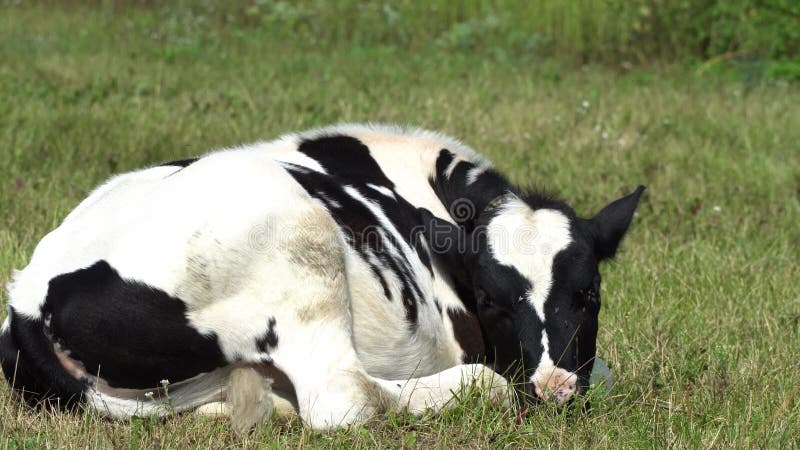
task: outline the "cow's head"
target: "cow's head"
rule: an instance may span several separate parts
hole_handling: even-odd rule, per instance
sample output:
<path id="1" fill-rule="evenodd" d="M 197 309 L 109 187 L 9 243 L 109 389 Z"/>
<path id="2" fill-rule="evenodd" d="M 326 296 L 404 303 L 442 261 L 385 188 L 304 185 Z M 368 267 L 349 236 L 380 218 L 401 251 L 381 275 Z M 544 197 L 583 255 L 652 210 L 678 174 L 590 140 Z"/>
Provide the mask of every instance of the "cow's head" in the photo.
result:
<path id="1" fill-rule="evenodd" d="M 425 217 L 430 244 L 454 279 L 474 295 L 474 309 L 480 324 L 489 359 L 493 359 L 496 371 L 512 376 L 520 385 L 519 392 L 529 399 L 552 399 L 561 404 L 575 394 L 586 390 L 594 360 L 600 303 L 601 278 L 598 266 L 600 261 L 613 257 L 630 224 L 644 187 L 640 186 L 636 191 L 609 204 L 591 219 L 578 218 L 567 205 L 554 203 L 555 207 L 545 207 L 509 193 L 492 201 L 476 221 L 474 230 L 470 232 L 428 214 Z"/>

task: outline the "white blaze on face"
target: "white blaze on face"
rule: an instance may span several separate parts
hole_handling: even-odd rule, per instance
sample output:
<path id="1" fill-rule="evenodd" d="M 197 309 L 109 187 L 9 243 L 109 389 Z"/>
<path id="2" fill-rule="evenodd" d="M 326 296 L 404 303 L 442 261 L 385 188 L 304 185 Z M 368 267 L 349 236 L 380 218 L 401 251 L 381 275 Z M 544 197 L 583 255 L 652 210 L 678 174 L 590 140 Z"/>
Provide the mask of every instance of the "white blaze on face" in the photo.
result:
<path id="1" fill-rule="evenodd" d="M 488 240 L 491 253 L 499 263 L 514 268 L 531 282 L 532 288 L 528 293 L 528 301 L 534 308 L 540 320 L 544 322 L 544 304 L 549 294 L 553 277 L 552 270 L 554 257 L 572 242 L 568 218 L 561 212 L 550 209 L 533 210 L 520 200 L 512 200 L 501 207 L 499 214 L 491 220 L 488 226 Z"/>
<path id="2" fill-rule="evenodd" d="M 550 292 L 553 281 L 553 264 L 555 256 L 572 242 L 569 220 L 562 212 L 550 209 L 533 210 L 521 200 L 512 200 L 501 207 L 497 216 L 490 221 L 487 232 L 490 252 L 499 263 L 514 268 L 530 282 L 532 287 L 527 294 L 527 299 L 543 325 L 546 321 L 544 306 Z M 574 374 L 556 368 L 549 351 L 549 339 L 543 326 L 541 340 L 543 352 L 535 374 L 530 381 L 543 388 L 552 383 L 552 373 L 558 372 L 557 379 L 568 382 L 563 384 L 574 385 Z"/>

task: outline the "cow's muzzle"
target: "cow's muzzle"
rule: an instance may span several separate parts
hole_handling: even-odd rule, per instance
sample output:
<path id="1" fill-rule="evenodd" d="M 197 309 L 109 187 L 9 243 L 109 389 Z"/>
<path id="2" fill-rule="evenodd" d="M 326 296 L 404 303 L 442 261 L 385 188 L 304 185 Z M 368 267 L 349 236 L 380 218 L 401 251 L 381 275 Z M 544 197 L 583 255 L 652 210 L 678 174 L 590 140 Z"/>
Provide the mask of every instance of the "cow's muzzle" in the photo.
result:
<path id="1" fill-rule="evenodd" d="M 579 390 L 578 377 L 575 373 L 561 368 L 548 365 L 549 366 L 540 366 L 525 384 L 525 393 L 527 398 L 534 400 L 549 401 L 554 401 L 557 405 L 562 405 L 566 403 L 577 394 Z"/>

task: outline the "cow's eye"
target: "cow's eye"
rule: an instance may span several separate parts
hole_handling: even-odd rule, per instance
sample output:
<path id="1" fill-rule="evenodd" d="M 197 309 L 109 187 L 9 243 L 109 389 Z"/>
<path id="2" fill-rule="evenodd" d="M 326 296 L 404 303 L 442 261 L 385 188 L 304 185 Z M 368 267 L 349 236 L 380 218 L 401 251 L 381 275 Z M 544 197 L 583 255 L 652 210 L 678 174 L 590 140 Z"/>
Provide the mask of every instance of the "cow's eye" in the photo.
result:
<path id="1" fill-rule="evenodd" d="M 576 300 L 580 302 L 585 304 L 589 304 L 597 306 L 600 302 L 600 276 L 598 273 L 594 278 L 590 287 L 579 290 L 576 295 Z"/>
<path id="2" fill-rule="evenodd" d="M 589 288 L 583 289 L 578 291 L 577 294 L 578 299 L 583 302 L 591 303 L 595 304 L 599 302 L 599 295 L 598 291 L 594 286 Z"/>
<path id="3" fill-rule="evenodd" d="M 599 302 L 599 294 L 596 288 L 593 287 L 586 290 L 585 298 L 588 301 L 595 304 Z"/>

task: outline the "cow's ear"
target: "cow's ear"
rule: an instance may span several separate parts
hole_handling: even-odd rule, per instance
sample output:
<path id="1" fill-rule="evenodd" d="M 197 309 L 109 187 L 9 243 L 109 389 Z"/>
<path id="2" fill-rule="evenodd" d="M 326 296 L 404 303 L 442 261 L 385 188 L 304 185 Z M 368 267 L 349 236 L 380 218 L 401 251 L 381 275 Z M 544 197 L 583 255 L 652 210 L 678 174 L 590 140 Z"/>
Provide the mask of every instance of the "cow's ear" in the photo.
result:
<path id="1" fill-rule="evenodd" d="M 474 251 L 470 237 L 464 229 L 446 220 L 436 217 L 428 210 L 424 208 L 419 208 L 420 219 L 422 226 L 422 233 L 433 257 L 443 265 L 446 271 L 457 278 L 467 275 L 468 266 Z"/>
<path id="2" fill-rule="evenodd" d="M 590 219 L 590 224 L 594 241 L 595 252 L 599 260 L 610 258 L 614 256 L 621 241 L 628 229 L 641 196 L 646 187 L 640 185 L 633 193 L 614 201 L 602 209 L 594 218 Z"/>

